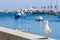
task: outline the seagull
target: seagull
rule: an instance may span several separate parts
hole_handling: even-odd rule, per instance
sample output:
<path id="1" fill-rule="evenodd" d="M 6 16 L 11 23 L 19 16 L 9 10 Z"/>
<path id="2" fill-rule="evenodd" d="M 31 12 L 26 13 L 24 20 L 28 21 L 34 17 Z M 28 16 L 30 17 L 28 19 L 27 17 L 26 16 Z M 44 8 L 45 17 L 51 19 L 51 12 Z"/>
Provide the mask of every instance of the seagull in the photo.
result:
<path id="1" fill-rule="evenodd" d="M 48 20 L 45 20 L 44 23 L 44 32 L 47 34 L 51 34 L 52 32 L 52 31 L 48 24 Z"/>

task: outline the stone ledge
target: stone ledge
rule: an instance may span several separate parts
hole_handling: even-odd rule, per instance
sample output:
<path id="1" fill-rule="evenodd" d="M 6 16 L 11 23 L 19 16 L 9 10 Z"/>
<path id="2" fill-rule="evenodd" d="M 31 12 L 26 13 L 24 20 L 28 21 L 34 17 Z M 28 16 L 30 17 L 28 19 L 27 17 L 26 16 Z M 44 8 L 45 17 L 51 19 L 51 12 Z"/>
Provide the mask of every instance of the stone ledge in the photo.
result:
<path id="1" fill-rule="evenodd" d="M 40 36 L 28 33 L 23 32 L 19 30 L 18 32 L 18 30 L 14 30 L 2 27 L 0 27 L 0 39 L 3 40 L 1 39 L 6 40 L 4 39 L 8 40 L 6 39 L 13 40 L 21 40 L 19 39 L 24 40 L 31 40 L 37 38 L 46 38 L 44 36 Z M 54 40 L 56 39 L 48 38 L 50 40 Z"/>

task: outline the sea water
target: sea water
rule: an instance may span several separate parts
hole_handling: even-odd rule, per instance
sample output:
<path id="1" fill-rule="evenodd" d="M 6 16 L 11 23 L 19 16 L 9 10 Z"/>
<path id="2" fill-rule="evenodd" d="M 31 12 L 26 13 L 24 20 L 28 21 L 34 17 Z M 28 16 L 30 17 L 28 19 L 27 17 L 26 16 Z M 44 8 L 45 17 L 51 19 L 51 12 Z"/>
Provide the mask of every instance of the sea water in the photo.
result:
<path id="1" fill-rule="evenodd" d="M 15 19 L 15 14 L 11 13 L 0 13 L 0 27 L 4 27 L 9 28 L 14 30 L 18 29 L 16 30 L 25 30 L 29 33 L 35 34 L 48 37 L 56 39 L 60 39 L 60 18 L 57 18 L 59 17 L 52 14 L 47 15 L 49 14 L 27 14 L 17 19 L 16 17 Z M 44 33 L 44 25 L 43 21 L 45 20 L 48 20 L 49 22 L 49 26 L 52 30 L 52 33 L 49 35 Z M 42 16 L 44 20 L 42 21 L 40 22 L 41 21 L 36 21 L 36 19 L 38 16 Z"/>

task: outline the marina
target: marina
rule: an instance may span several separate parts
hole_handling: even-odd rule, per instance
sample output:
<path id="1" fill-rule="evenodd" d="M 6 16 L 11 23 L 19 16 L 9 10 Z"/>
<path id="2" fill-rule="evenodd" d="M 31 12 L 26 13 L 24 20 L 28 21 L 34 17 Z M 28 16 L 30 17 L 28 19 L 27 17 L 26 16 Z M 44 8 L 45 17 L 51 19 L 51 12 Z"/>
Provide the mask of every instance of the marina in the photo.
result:
<path id="1" fill-rule="evenodd" d="M 60 40 L 60 0 L 3 0 L 5 1 L 1 0 L 0 1 L 0 40 Z"/>
<path id="2" fill-rule="evenodd" d="M 6 29 L 9 30 L 9 29 L 13 29 L 15 33 L 16 30 L 17 32 L 21 30 L 22 32 L 29 33 L 29 38 L 28 38 L 28 34 L 25 34 L 26 36 L 25 37 L 27 37 L 26 40 L 32 39 L 31 40 L 35 40 L 33 37 L 32 38 L 30 38 L 30 34 L 43 35 L 41 36 L 42 38 L 37 38 L 37 36 L 36 37 L 37 38 L 36 40 L 39 40 L 39 39 L 53 40 L 54 39 L 56 40 L 56 39 L 60 39 L 58 34 L 59 34 L 59 31 L 57 29 L 59 29 L 59 27 L 60 25 L 59 24 L 60 24 L 60 18 L 59 17 L 60 17 L 60 12 L 54 12 L 54 11 L 43 11 L 42 12 L 34 8 L 34 7 L 26 8 L 26 9 L 21 9 L 21 10 L 0 10 L 0 20 L 1 22 L 0 22 L 0 26 L 5 27 L 5 28 L 0 28 L 4 30 L 6 30 L 5 28 L 9 28 L 9 29 Z M 18 39 L 17 40 L 19 40 L 19 38 L 18 37 L 22 37 L 24 34 L 23 33 L 22 34 L 20 33 L 21 36 L 19 36 L 19 34 L 16 33 L 17 35 L 14 34 L 13 32 L 11 32 L 12 33 L 12 35 L 18 36 L 18 37 L 17 37 Z M 3 34 L 7 33 L 8 31 L 6 32 L 5 31 L 1 31 L 4 32 Z M 23 37 L 22 40 L 25 40 L 25 38 Z M 55 25 L 55 23 L 57 23 L 57 25 Z M 42 32 L 39 31 L 44 30 Z M 10 30 L 8 34 L 10 34 Z M 51 38 L 51 39 L 48 39 L 48 38 Z M 43 38 L 42 36 L 44 36 Z M 9 37 L 12 40 L 11 38 Z M 55 18 L 57 18 L 55 19 Z M 52 24 L 54 24 L 52 25 Z M 53 26 L 55 26 L 53 27 Z M 58 28 L 56 29 L 56 28 Z M 55 31 L 57 31 L 55 32 Z M 34 36 L 35 37 L 35 35 Z M 6 38 L 6 39 L 8 39 Z M 53 18 L 53 19 L 52 18 Z M 3 23 L 4 23 L 4 24 Z M 58 23 L 59 23 L 59 24 Z M 52 28 L 52 29 L 51 29 Z M 33 29 L 34 29 L 34 30 Z M 33 30 L 33 31 L 32 30 Z M 6 34 L 7 35 L 7 34 Z M 32 36 L 32 35 L 31 35 Z M 57 35 L 58 35 L 58 36 Z M 3 38 L 3 37 L 2 37 Z M 1 39 L 1 38 L 0 38 Z"/>

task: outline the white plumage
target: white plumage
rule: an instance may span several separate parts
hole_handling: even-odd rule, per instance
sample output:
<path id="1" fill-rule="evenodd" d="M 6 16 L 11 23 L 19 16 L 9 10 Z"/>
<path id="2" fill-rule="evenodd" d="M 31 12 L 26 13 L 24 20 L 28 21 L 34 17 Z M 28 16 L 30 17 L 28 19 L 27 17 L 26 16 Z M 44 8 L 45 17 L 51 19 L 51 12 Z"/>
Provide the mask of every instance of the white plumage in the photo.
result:
<path id="1" fill-rule="evenodd" d="M 51 34 L 52 32 L 52 31 L 48 24 L 48 20 L 45 20 L 44 23 L 44 32 L 47 34 Z"/>

